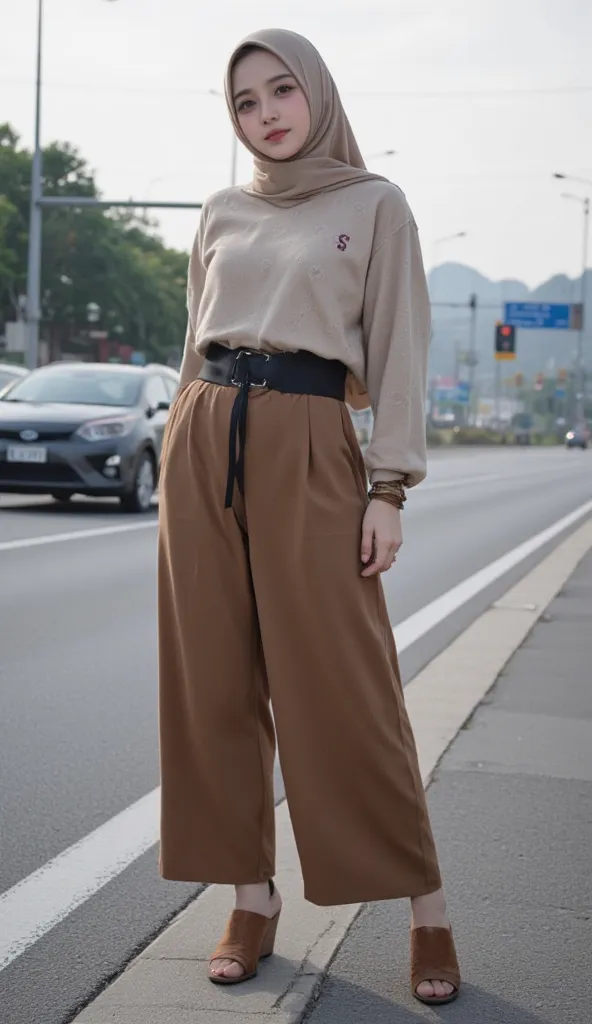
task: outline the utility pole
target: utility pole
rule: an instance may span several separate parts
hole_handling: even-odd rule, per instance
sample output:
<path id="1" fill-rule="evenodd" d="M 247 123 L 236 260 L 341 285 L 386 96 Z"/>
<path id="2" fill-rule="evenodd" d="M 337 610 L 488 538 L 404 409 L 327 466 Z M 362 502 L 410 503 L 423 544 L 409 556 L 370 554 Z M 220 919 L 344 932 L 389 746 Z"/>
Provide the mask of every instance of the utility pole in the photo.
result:
<path id="1" fill-rule="evenodd" d="M 231 168 L 231 186 L 235 187 L 237 183 L 238 163 L 238 136 L 233 132 L 232 141 Z"/>
<path id="2" fill-rule="evenodd" d="M 586 197 L 583 201 L 584 218 L 581 285 L 581 318 L 578 335 L 577 356 L 577 385 L 576 408 L 576 420 L 578 425 L 583 423 L 585 419 L 585 395 L 586 385 L 583 352 L 585 317 L 585 302 L 586 274 L 589 231 L 590 198 Z"/>
<path id="3" fill-rule="evenodd" d="M 563 198 L 580 202 L 583 208 L 583 243 L 581 288 L 580 292 L 581 302 L 581 320 L 579 325 L 575 372 L 575 382 L 576 392 L 574 409 L 576 425 L 584 422 L 585 406 L 585 385 L 586 387 L 583 351 L 585 316 L 585 291 L 587 260 L 589 229 L 590 198 L 571 193 L 561 193 Z M 591 180 L 563 173 L 554 172 L 553 177 L 557 179 L 571 181 L 588 186 L 592 185 Z"/>
<path id="4" fill-rule="evenodd" d="M 39 327 L 41 312 L 41 271 L 42 249 L 42 213 L 40 203 L 42 192 L 41 110 L 42 40 L 43 16 L 43 0 L 38 0 L 37 39 L 35 134 L 31 181 L 30 216 L 27 283 L 27 304 L 26 308 L 27 318 L 27 368 L 32 369 L 37 367 L 39 352 Z"/>
<path id="5" fill-rule="evenodd" d="M 495 408 L 496 429 L 499 431 L 501 427 L 501 362 L 496 359 L 495 368 L 494 398 Z"/>
<path id="6" fill-rule="evenodd" d="M 478 360 L 476 349 L 476 336 L 478 299 L 476 294 L 472 293 L 469 300 L 470 314 L 469 343 L 469 371 L 470 393 L 470 410 L 471 412 L 470 421 L 473 426 L 476 422 L 477 416 L 476 394 L 475 392 L 476 374 L 476 367 Z"/>

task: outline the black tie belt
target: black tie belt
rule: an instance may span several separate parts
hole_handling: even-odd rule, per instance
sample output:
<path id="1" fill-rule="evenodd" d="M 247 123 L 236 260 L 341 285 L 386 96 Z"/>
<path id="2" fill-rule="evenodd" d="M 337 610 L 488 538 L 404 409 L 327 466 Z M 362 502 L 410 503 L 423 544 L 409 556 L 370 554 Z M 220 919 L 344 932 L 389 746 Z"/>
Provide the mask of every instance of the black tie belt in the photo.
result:
<path id="1" fill-rule="evenodd" d="M 218 343 L 210 343 L 199 378 L 217 385 L 237 387 L 238 391 L 232 410 L 229 437 L 229 460 L 225 508 L 232 507 L 235 479 L 241 493 L 244 497 L 244 466 L 249 389 L 254 388 L 265 388 L 285 393 L 315 395 L 344 401 L 347 367 L 338 360 L 327 360 L 308 352 L 268 354 L 263 352 L 255 352 L 244 348 L 232 349 Z"/>

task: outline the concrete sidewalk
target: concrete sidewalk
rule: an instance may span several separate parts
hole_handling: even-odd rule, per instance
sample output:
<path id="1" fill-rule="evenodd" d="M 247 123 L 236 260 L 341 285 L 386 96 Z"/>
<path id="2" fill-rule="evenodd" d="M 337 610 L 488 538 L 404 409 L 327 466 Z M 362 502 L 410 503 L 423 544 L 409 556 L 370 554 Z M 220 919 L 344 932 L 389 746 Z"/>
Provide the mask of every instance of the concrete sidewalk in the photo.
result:
<path id="1" fill-rule="evenodd" d="M 588 992 L 592 963 L 592 522 L 588 520 L 477 620 L 405 688 L 406 701 L 416 737 L 424 782 L 432 780 L 428 795 L 464 977 L 463 994 L 457 1003 L 434 1010 L 422 1007 L 409 995 L 408 909 L 404 902 L 321 908 L 303 902 L 299 866 L 286 803 L 277 808 L 278 880 L 285 904 L 275 956 L 263 964 L 257 978 L 241 987 L 221 988 L 207 982 L 207 959 L 224 925 L 233 898 L 229 887 L 211 886 L 96 999 L 74 1019 L 82 1024 L 277 1024 L 413 1024 L 422 1020 L 454 1019 L 462 1024 L 588 1024 L 592 1019 L 592 998 Z"/>
<path id="2" fill-rule="evenodd" d="M 421 1019 L 453 1020 L 459 1024 L 588 1024 L 592 1019 L 590 980 L 592 969 L 592 552 L 584 560 L 508 665 L 493 688 L 442 759 L 429 790 L 430 812 L 438 842 L 464 980 L 460 1001 L 437 1012 L 422 1007 L 408 993 L 407 908 L 398 904 L 372 904 L 363 909 L 333 962 L 315 1008 L 304 1018 L 311 1024 L 411 1024 Z"/>

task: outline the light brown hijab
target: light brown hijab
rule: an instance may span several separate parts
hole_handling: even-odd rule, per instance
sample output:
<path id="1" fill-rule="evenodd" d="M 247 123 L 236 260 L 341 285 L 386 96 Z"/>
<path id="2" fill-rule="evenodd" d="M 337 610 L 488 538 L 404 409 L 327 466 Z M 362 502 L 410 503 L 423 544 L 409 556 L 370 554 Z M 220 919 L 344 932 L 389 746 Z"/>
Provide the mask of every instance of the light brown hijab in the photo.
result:
<path id="1" fill-rule="evenodd" d="M 279 29 L 267 29 L 250 34 L 236 47 L 229 61 L 225 84 L 226 99 L 236 134 L 254 157 L 254 181 L 244 191 L 278 206 L 294 206 L 321 193 L 335 190 L 360 181 L 385 179 L 367 170 L 341 102 L 337 88 L 325 63 L 316 49 L 305 37 L 290 31 Z M 234 66 L 246 47 L 258 47 L 275 55 L 292 73 L 307 97 L 311 118 L 311 127 L 307 143 L 296 156 L 284 161 L 267 159 L 251 146 L 241 129 L 232 97 L 232 77 Z"/>

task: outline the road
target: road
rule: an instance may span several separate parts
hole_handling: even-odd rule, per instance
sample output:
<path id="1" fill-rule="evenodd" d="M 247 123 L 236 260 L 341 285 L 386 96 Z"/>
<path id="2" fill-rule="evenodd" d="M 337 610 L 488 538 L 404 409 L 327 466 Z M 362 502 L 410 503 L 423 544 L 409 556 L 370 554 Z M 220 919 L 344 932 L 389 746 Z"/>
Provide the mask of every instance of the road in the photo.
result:
<path id="1" fill-rule="evenodd" d="M 157 785 L 155 581 L 156 511 L 145 518 L 123 517 L 117 506 L 81 500 L 64 509 L 48 500 L 0 497 L 0 729 L 1 827 L 0 892 L 11 913 L 4 916 L 0 897 L 0 951 L 3 932 L 19 944 L 4 941 L 7 965 L 0 973 L 0 1004 L 5 1024 L 63 1024 L 158 931 L 197 891 L 197 886 L 162 883 L 157 874 L 155 791 Z M 546 534 L 502 563 L 497 560 L 592 501 L 592 453 L 538 450 L 432 452 L 428 481 L 410 496 L 404 520 L 405 542 L 395 567 L 383 578 L 393 626 L 400 624 L 403 675 L 406 681 L 515 580 L 543 556 L 556 539 Z M 77 858 L 79 875 L 70 894 L 63 884 L 64 868 Z M 458 588 L 464 581 L 473 595 L 468 602 Z M 493 572 L 474 576 L 495 562 Z"/>

